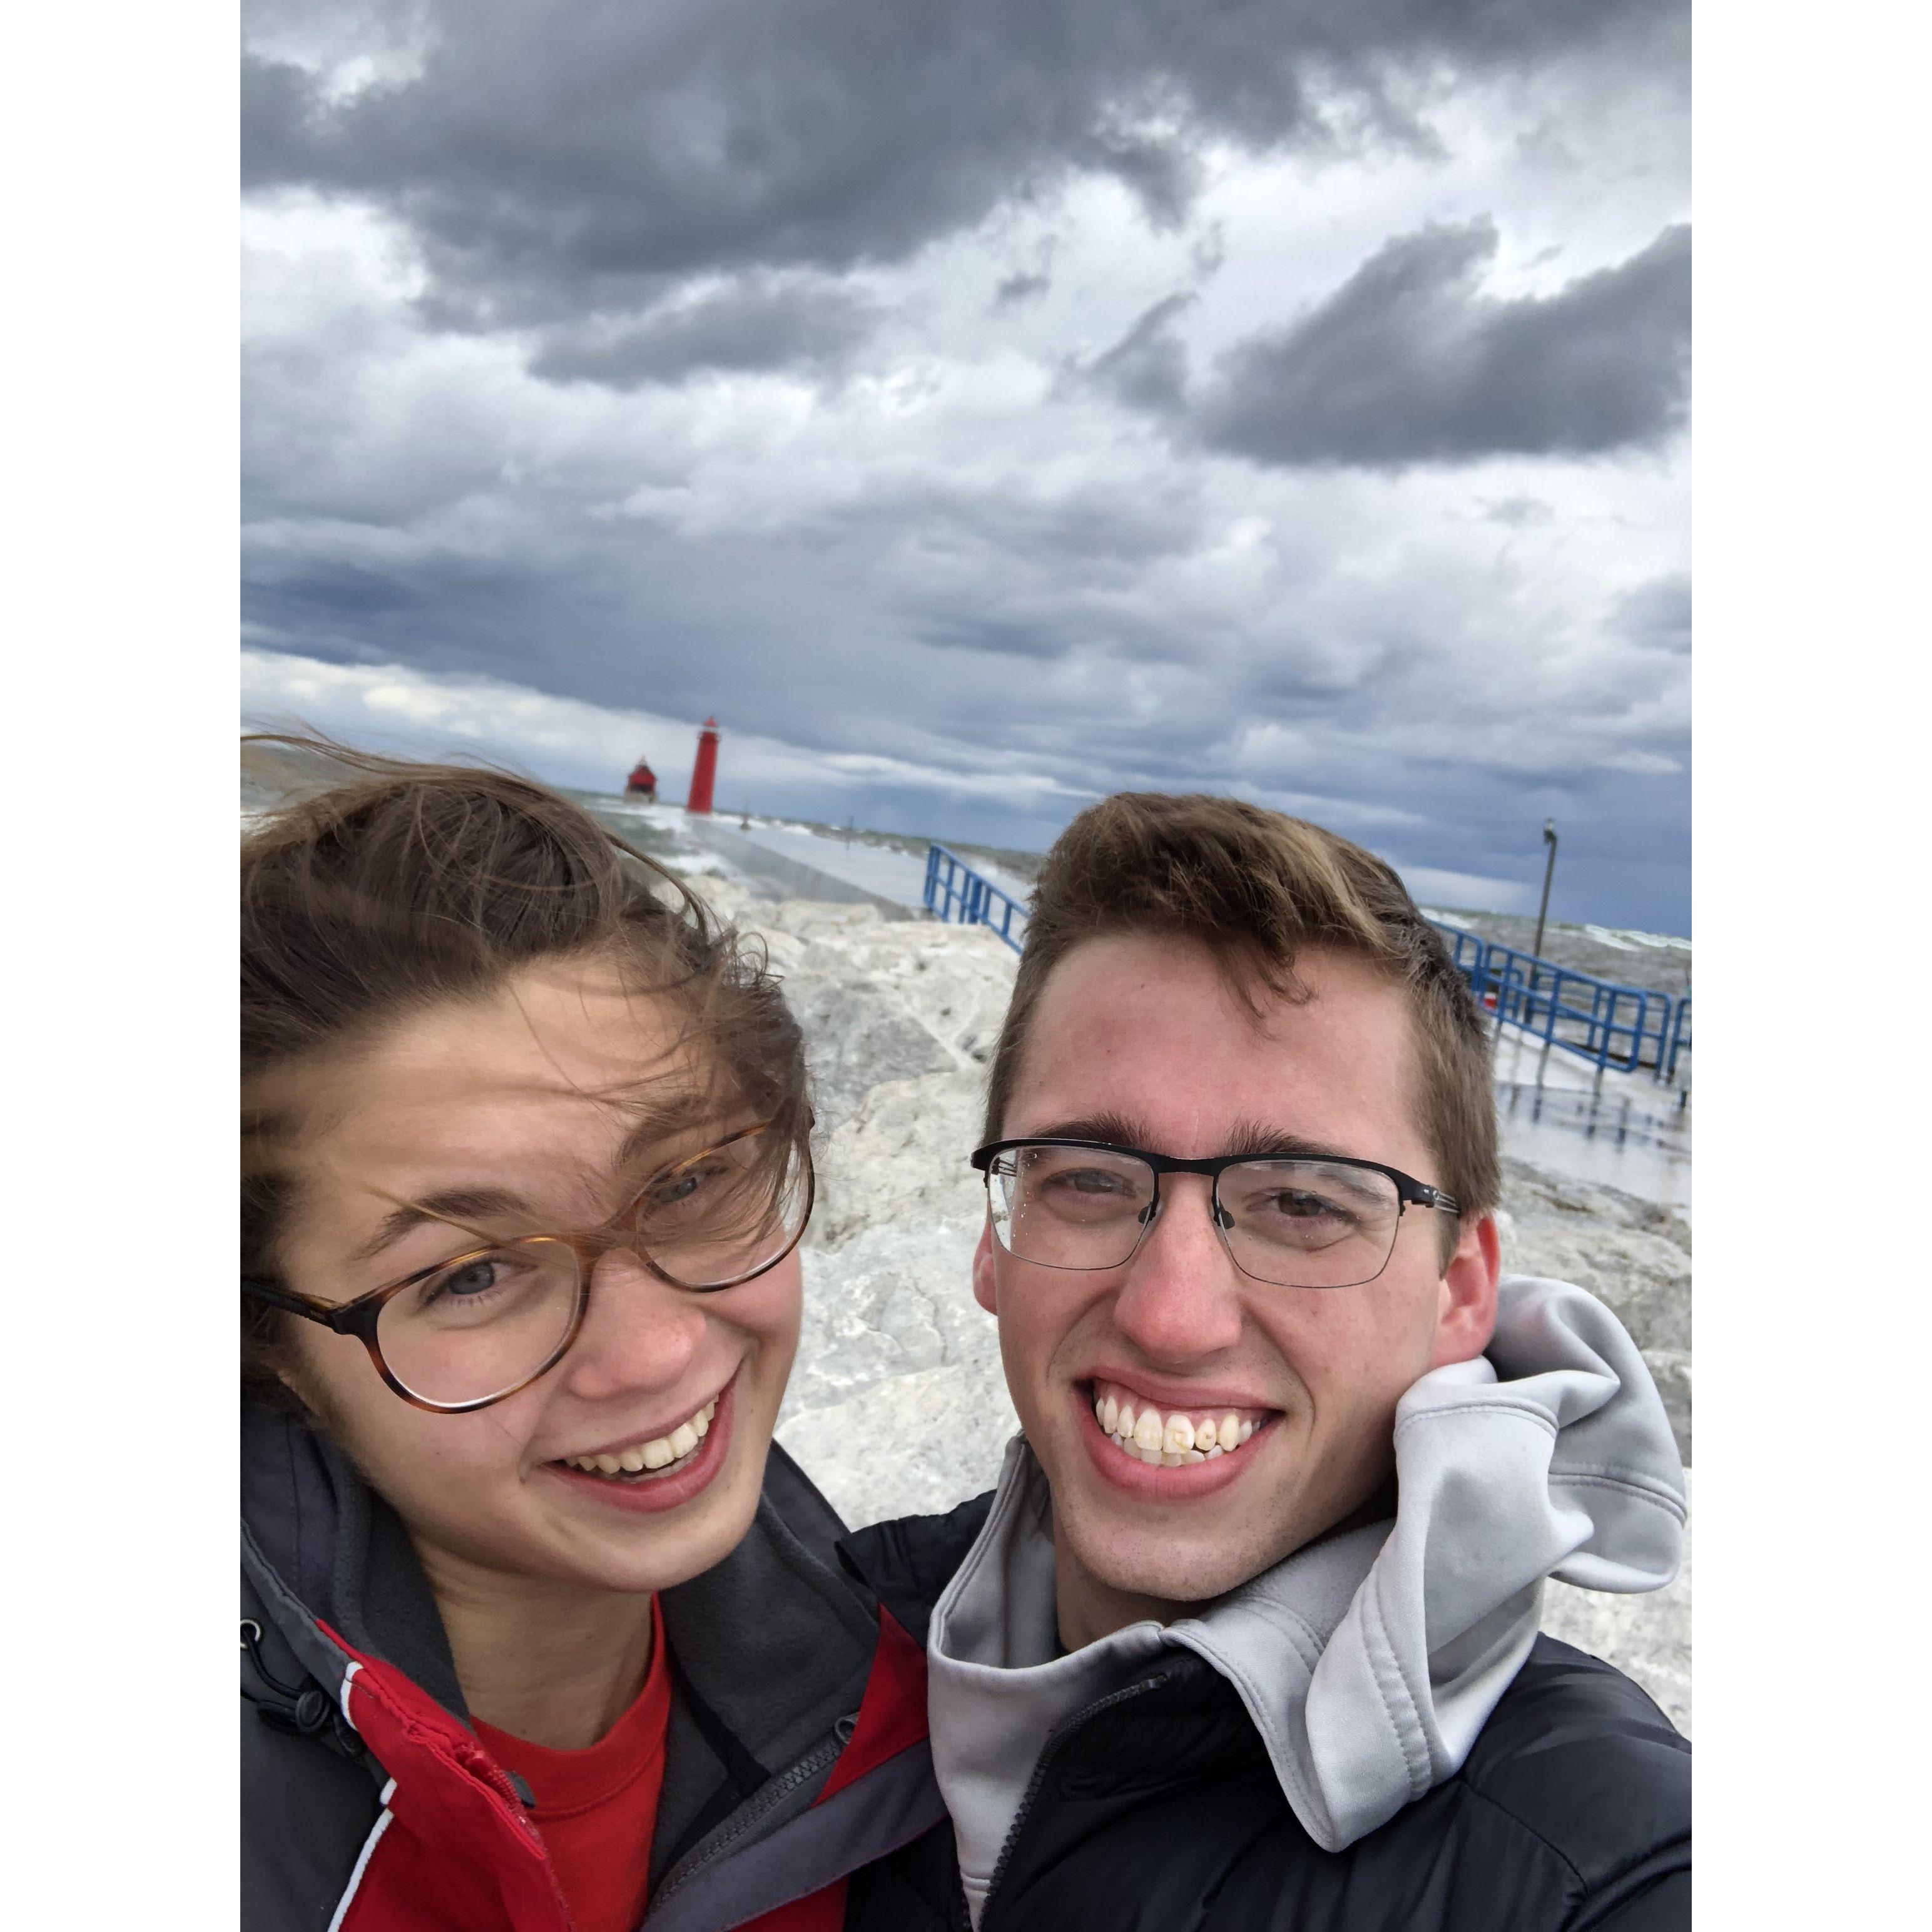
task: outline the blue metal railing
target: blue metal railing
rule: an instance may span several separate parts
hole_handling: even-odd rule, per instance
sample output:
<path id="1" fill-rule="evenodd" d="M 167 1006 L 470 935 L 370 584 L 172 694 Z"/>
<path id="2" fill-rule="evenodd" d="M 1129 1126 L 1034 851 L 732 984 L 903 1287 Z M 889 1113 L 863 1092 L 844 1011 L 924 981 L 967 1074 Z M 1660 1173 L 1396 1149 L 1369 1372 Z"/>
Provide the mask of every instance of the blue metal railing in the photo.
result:
<path id="1" fill-rule="evenodd" d="M 1022 950 L 1028 915 L 1025 908 L 948 848 L 935 843 L 929 845 L 924 893 L 925 905 L 944 922 L 986 925 L 1017 952 Z"/>
<path id="2" fill-rule="evenodd" d="M 1691 994 L 1688 992 L 1678 1000 L 1667 1048 L 1662 1077 L 1669 1081 L 1675 1078 L 1680 1052 L 1688 1052 L 1691 1048 Z"/>
<path id="3" fill-rule="evenodd" d="M 1681 1054 L 1690 1050 L 1690 994 L 1678 997 L 1611 982 L 1432 920 L 1479 1000 L 1496 1016 L 1498 1024 L 1508 1024 L 1598 1065 L 1634 1072 L 1647 1066 L 1664 1082 L 1675 1079 Z"/>
<path id="4" fill-rule="evenodd" d="M 1681 1057 L 1691 1050 L 1690 994 L 1678 997 L 1606 980 L 1432 920 L 1478 998 L 1498 1020 L 1599 1066 L 1634 1072 L 1648 1067 L 1660 1081 L 1675 1081 Z M 988 926 L 1016 952 L 1023 950 L 1027 909 L 948 848 L 934 842 L 928 848 L 923 902 L 942 921 Z"/>

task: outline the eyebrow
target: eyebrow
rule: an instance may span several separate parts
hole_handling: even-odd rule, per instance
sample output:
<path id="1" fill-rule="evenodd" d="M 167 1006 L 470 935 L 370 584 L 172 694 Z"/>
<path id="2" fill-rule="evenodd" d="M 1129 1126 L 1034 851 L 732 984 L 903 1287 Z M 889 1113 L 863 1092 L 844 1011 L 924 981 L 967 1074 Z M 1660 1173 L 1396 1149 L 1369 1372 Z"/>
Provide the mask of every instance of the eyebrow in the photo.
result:
<path id="1" fill-rule="evenodd" d="M 477 1186 L 448 1189 L 399 1204 L 388 1214 L 370 1238 L 353 1251 L 351 1259 L 359 1262 L 375 1258 L 417 1227 L 431 1223 L 446 1224 L 484 1241 L 490 1236 L 474 1222 L 530 1214 L 530 1203 L 512 1190 Z M 667 1136 L 701 1121 L 706 1116 L 695 1096 L 686 1094 L 648 1108 L 626 1137 L 616 1157 L 615 1172 L 621 1176 Z"/>
<path id="2" fill-rule="evenodd" d="M 1234 1122 L 1220 1154 L 1250 1159 L 1276 1157 L 1316 1159 L 1348 1158 L 1342 1150 L 1251 1118 Z M 1104 1112 L 1049 1124 L 1028 1137 L 1035 1138 L 1063 1138 L 1099 1142 L 1154 1152 L 1164 1151 L 1150 1144 L 1155 1138 L 1145 1123 L 1116 1113 Z"/>
<path id="3" fill-rule="evenodd" d="M 622 1175 L 653 1150 L 655 1143 L 699 1124 L 713 1125 L 719 1117 L 700 1095 L 687 1090 L 646 1108 L 626 1136 L 616 1156 L 615 1170 Z"/>
<path id="4" fill-rule="evenodd" d="M 472 1223 L 493 1217 L 502 1217 L 528 1212 L 528 1204 L 519 1196 L 506 1190 L 479 1187 L 448 1189 L 398 1204 L 386 1215 L 372 1237 L 352 1252 L 352 1260 L 359 1262 L 374 1258 L 418 1226 L 432 1222 L 452 1225 L 460 1232 L 487 1238 Z"/>

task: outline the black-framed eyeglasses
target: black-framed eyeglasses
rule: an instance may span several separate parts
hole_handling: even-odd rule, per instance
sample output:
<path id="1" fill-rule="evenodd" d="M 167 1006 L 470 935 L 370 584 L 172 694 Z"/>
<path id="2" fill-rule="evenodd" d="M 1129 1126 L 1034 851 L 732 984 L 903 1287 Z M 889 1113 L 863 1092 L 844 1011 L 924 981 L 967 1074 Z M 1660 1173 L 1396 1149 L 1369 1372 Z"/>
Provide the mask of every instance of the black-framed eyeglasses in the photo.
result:
<path id="1" fill-rule="evenodd" d="M 1391 1258 L 1402 1214 L 1411 1206 L 1460 1215 L 1460 1204 L 1447 1193 L 1384 1164 L 1348 1156 L 1223 1156 L 1190 1160 L 1100 1142 L 1052 1138 L 997 1141 L 977 1149 L 970 1158 L 986 1180 L 992 1226 L 1001 1246 L 1016 1258 L 1042 1267 L 1094 1271 L 1123 1267 L 1136 1253 L 1162 1212 L 1161 1177 L 1174 1173 L 1199 1174 L 1210 1179 L 1212 1222 L 1236 1268 L 1253 1279 L 1280 1286 L 1328 1289 L 1362 1285 L 1379 1276 Z"/>
<path id="2" fill-rule="evenodd" d="M 417 1408 L 450 1414 L 482 1408 L 516 1393 L 553 1368 L 574 1341 L 584 1320 L 593 1265 L 607 1252 L 626 1248 L 662 1281 L 688 1292 L 704 1294 L 739 1286 L 770 1270 L 797 1246 L 812 1210 L 815 1183 L 808 1147 L 802 1137 L 778 1147 L 763 1139 L 776 1124 L 758 1123 L 657 1173 L 604 1226 L 587 1234 L 537 1234 L 478 1246 L 338 1305 L 245 1278 L 242 1290 L 253 1298 L 362 1340 L 383 1382 Z"/>

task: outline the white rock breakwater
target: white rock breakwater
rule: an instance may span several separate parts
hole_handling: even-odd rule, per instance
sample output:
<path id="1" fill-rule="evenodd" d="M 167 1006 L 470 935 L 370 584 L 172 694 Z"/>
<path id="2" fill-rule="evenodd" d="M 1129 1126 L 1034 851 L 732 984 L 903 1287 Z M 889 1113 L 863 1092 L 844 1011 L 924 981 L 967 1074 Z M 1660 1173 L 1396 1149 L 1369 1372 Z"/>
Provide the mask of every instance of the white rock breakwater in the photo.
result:
<path id="1" fill-rule="evenodd" d="M 898 1515 L 942 1511 L 992 1485 L 1016 1420 L 1006 1391 L 994 1322 L 971 1299 L 968 1270 L 985 1208 L 982 1187 L 964 1158 L 979 1139 L 985 1070 L 1010 992 L 1016 956 L 988 930 L 883 919 L 874 906 L 759 899 L 692 843 L 676 815 L 653 820 L 627 807 L 615 824 L 684 872 L 721 914 L 764 940 L 808 1036 L 819 1116 L 819 1205 L 806 1240 L 805 1334 L 779 1425 L 779 1437 L 854 1526 Z M 1669 1209 L 1521 1160 L 1506 1160 L 1502 1230 L 1507 1267 L 1577 1282 L 1615 1307 L 1643 1350 L 1669 1408 L 1688 1464 L 1690 1448 L 1690 1233 Z M 1549 1586 L 1544 1628 L 1630 1672 L 1687 1732 L 1690 1727 L 1690 1567 L 1666 1591 L 1629 1598 Z M 310 754 L 256 746 L 244 754 L 243 820 L 334 778 L 334 768 Z"/>
<path id="2" fill-rule="evenodd" d="M 1011 988 L 1016 956 L 986 930 L 882 919 L 872 907 L 759 901 L 734 881 L 694 880 L 721 912 L 764 940 L 808 1035 L 820 1117 L 820 1205 L 806 1246 L 806 1330 L 779 1427 L 780 1438 L 854 1526 L 902 1514 L 942 1511 L 992 1484 L 1016 1420 L 1004 1385 L 994 1323 L 971 1299 L 969 1265 L 984 1213 L 984 1191 L 964 1157 L 979 1138 L 986 1066 Z M 1576 1281 L 1616 1307 L 1650 1360 L 1688 1454 L 1690 1436 L 1689 1230 L 1680 1217 L 1630 1196 L 1512 1160 L 1506 1163 L 1504 1238 L 1508 1268 Z M 1689 1567 L 1673 1586 L 1649 1597 L 1616 1598 L 1552 1583 L 1546 1594 L 1545 1628 L 1623 1667 L 1645 1685 L 1681 1727 L 1689 1729 Z"/>

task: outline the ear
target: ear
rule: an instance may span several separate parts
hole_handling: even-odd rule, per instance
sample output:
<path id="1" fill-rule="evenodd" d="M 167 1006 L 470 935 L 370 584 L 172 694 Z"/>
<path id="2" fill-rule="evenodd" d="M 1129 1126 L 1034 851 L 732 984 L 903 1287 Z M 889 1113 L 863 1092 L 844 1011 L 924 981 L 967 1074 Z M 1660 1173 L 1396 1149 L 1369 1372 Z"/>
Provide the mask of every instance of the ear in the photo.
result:
<path id="1" fill-rule="evenodd" d="M 972 1264 L 972 1284 L 974 1298 L 986 1311 L 997 1316 L 997 1300 L 994 1270 L 994 1240 L 990 1217 L 983 1226 Z"/>
<path id="2" fill-rule="evenodd" d="M 1474 1358 L 1485 1349 L 1493 1333 L 1500 1268 L 1499 1237 L 1493 1216 L 1486 1214 L 1463 1225 L 1456 1249 L 1446 1266 L 1439 1284 L 1438 1320 L 1430 1362 L 1431 1368 Z"/>

